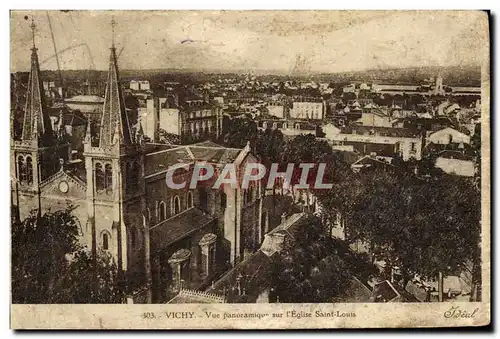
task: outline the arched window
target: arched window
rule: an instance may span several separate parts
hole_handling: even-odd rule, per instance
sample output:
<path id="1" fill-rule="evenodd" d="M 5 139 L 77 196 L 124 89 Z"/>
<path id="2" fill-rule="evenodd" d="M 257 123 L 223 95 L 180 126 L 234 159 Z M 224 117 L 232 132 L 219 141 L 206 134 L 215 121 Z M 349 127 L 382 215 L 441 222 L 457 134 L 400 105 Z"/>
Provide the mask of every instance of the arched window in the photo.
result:
<path id="1" fill-rule="evenodd" d="M 28 184 L 32 184 L 33 182 L 33 169 L 32 158 L 29 156 L 27 156 L 26 159 L 26 179 Z"/>
<path id="2" fill-rule="evenodd" d="M 158 220 L 159 222 L 165 220 L 166 218 L 166 205 L 164 201 L 161 201 L 158 206 L 158 210 L 157 214 L 158 216 Z"/>
<path id="3" fill-rule="evenodd" d="M 277 123 L 276 122 L 274 123 L 273 124 L 272 128 L 275 129 L 277 129 Z"/>
<path id="4" fill-rule="evenodd" d="M 19 156 L 18 159 L 18 174 L 20 182 L 22 183 L 26 182 L 27 178 L 26 177 L 26 167 L 23 156 Z"/>
<path id="5" fill-rule="evenodd" d="M 112 181 L 113 179 L 112 168 L 111 164 L 106 164 L 105 167 L 105 188 L 107 192 L 112 192 Z"/>
<path id="6" fill-rule="evenodd" d="M 287 123 L 283 123 L 282 127 L 283 129 L 287 129 Z"/>
<path id="7" fill-rule="evenodd" d="M 109 237 L 108 233 L 104 232 L 102 235 L 102 246 L 103 250 L 109 250 Z"/>
<path id="8" fill-rule="evenodd" d="M 179 213 L 180 213 L 181 208 L 180 203 L 180 198 L 177 196 L 175 196 L 173 202 L 173 207 L 174 209 L 173 214 L 175 215 Z"/>
<path id="9" fill-rule="evenodd" d="M 262 129 L 267 129 L 267 122 L 263 122 L 262 127 L 264 128 Z"/>
<path id="10" fill-rule="evenodd" d="M 190 190 L 187 194 L 187 207 L 188 209 L 193 207 L 193 195 L 191 191 Z"/>
<path id="11" fill-rule="evenodd" d="M 201 132 L 201 134 L 205 135 L 207 132 L 207 126 L 206 121 L 202 121 Z"/>
<path id="12" fill-rule="evenodd" d="M 105 189 L 104 178 L 104 171 L 101 163 L 96 163 L 95 168 L 95 174 L 96 190 L 99 191 L 103 190 Z"/>
<path id="13" fill-rule="evenodd" d="M 300 130 L 300 124 L 296 123 L 298 124 L 295 124 L 295 129 Z"/>

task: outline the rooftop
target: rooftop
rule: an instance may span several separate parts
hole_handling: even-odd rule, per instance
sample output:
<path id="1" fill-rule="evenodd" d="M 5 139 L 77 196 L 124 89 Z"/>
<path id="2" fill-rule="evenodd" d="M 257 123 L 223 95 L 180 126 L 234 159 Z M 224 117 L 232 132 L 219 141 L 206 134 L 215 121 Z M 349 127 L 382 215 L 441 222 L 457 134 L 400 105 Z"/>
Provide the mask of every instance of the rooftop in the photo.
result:
<path id="1" fill-rule="evenodd" d="M 145 174 L 146 176 L 167 170 L 170 166 L 182 163 L 194 164 L 197 161 L 204 161 L 209 163 L 222 164 L 233 163 L 242 151 L 242 149 L 230 148 L 225 147 L 210 141 L 205 142 L 182 146 L 166 146 L 166 149 L 160 149 L 151 153 L 146 154 L 145 169 Z"/>
<path id="2" fill-rule="evenodd" d="M 151 250 L 153 252 L 159 251 L 165 248 L 171 244 L 183 238 L 204 227 L 214 220 L 216 218 L 197 208 L 191 208 L 150 228 Z"/>
<path id="3" fill-rule="evenodd" d="M 68 103 L 75 102 L 96 103 L 104 103 L 104 98 L 94 95 L 80 95 L 65 99 L 65 102 L 70 102 Z"/>

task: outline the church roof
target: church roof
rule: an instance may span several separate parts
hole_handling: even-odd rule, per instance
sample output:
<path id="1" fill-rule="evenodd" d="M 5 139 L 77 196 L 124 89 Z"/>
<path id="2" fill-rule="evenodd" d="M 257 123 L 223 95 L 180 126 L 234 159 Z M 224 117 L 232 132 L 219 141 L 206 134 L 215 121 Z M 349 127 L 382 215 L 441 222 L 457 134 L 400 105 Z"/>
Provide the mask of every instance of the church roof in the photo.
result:
<path id="1" fill-rule="evenodd" d="M 233 163 L 242 151 L 242 149 L 230 148 L 225 147 L 212 142 L 205 142 L 196 144 L 183 146 L 179 146 L 152 153 L 146 154 L 145 161 L 145 174 L 146 176 L 165 171 L 171 166 L 181 163 L 193 164 L 197 161 L 202 161 L 215 164 L 224 164 Z"/>
<path id="2" fill-rule="evenodd" d="M 151 251 L 154 252 L 164 249 L 173 243 L 187 236 L 204 227 L 214 220 L 215 220 L 215 217 L 197 208 L 192 208 L 171 218 L 166 220 L 150 229 Z"/>
<path id="3" fill-rule="evenodd" d="M 94 95 L 79 95 L 66 99 L 63 101 L 71 103 L 73 102 L 84 103 L 104 103 L 104 98 Z"/>

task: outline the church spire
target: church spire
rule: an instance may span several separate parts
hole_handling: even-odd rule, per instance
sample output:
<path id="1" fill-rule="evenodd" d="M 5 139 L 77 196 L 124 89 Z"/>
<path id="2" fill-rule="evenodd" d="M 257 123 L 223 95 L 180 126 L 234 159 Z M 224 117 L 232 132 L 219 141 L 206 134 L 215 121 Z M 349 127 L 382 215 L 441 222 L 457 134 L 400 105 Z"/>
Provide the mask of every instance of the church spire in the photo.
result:
<path id="1" fill-rule="evenodd" d="M 101 122 L 101 126 L 99 142 L 99 147 L 110 147 L 116 143 L 123 144 L 129 144 L 132 142 L 130 126 L 128 120 L 122 91 L 121 90 L 115 45 L 114 42 L 114 28 L 116 24 L 114 18 L 111 22 L 112 30 L 112 44 L 109 65 L 109 70 L 107 82 L 105 98 Z"/>
<path id="2" fill-rule="evenodd" d="M 23 122 L 22 135 L 21 137 L 23 141 L 29 141 L 38 136 L 42 137 L 52 132 L 50 120 L 46 110 L 43 86 L 40 75 L 40 70 L 36 46 L 35 45 L 35 36 L 36 26 L 33 19 L 30 28 L 31 26 L 33 44 L 31 58 L 31 67 L 26 97 L 26 102 Z"/>

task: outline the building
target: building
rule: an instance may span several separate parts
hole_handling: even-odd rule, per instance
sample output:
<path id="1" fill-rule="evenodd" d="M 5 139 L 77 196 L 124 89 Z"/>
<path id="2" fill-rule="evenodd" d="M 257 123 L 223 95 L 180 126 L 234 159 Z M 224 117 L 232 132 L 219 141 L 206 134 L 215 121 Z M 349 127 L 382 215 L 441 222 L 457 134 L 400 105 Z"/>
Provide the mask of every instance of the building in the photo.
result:
<path id="1" fill-rule="evenodd" d="M 401 156 L 405 162 L 411 158 L 418 160 L 422 159 L 422 153 L 423 141 L 420 132 L 414 130 L 401 128 L 393 128 L 366 126 L 349 126 L 339 128 L 330 124 L 323 127 L 323 131 L 326 139 L 338 145 L 344 146 L 351 145 L 355 151 L 362 155 L 370 155 L 388 160 L 397 155 Z"/>
<path id="2" fill-rule="evenodd" d="M 307 119 L 322 120 L 324 116 L 324 101 L 320 98 L 302 97 L 298 97 L 293 99 L 292 104 L 289 115 L 293 119 Z"/>
<path id="3" fill-rule="evenodd" d="M 130 89 L 133 90 L 138 91 L 140 88 L 139 82 L 135 80 L 131 80 L 129 86 Z"/>
<path id="4" fill-rule="evenodd" d="M 139 90 L 144 91 L 149 91 L 150 89 L 150 85 L 149 81 L 145 80 L 140 80 L 142 81 L 138 81 L 139 85 Z"/>
<path id="5" fill-rule="evenodd" d="M 435 167 L 448 174 L 474 178 L 478 170 L 475 160 L 475 152 L 471 145 L 461 142 L 454 142 L 449 144 L 439 143 L 430 143 L 424 148 L 425 153 L 435 159 Z"/>
<path id="6" fill-rule="evenodd" d="M 207 99 L 194 98 L 179 100 L 179 95 L 174 93 L 163 97 L 155 97 L 143 100 L 140 109 L 141 123 L 146 135 L 150 140 L 158 141 L 158 130 L 160 129 L 171 135 L 178 136 L 182 143 L 186 143 L 206 140 L 218 137 L 222 132 L 222 122 L 223 116 L 221 106 L 214 101 L 210 101 Z"/>
<path id="7" fill-rule="evenodd" d="M 364 126 L 387 127 L 392 127 L 391 118 L 386 113 L 370 104 L 367 108 L 364 108 L 360 119 L 356 120 L 355 123 L 360 124 Z"/>
<path id="8" fill-rule="evenodd" d="M 87 123 L 81 162 L 73 163 L 71 145 L 58 139 L 52 129 L 45 103 L 36 47 L 32 49 L 30 74 L 20 140 L 11 140 L 11 167 L 12 179 L 11 192 L 15 218 L 22 220 L 33 211 L 62 210 L 70 202 L 75 208 L 73 212 L 80 226 L 79 241 L 93 253 L 108 252 L 114 259 L 130 293 L 141 289 L 146 296 L 134 294 L 138 300 L 160 302 L 168 300 L 170 294 L 177 294 L 182 285 L 191 288 L 198 288 L 257 249 L 264 235 L 261 226 L 262 201 L 260 184 L 245 190 L 228 186 L 220 190 L 202 187 L 178 190 L 167 187 L 165 177 L 168 168 L 181 162 L 190 166 L 184 171 L 176 171 L 174 179 L 190 177 L 196 162 L 210 163 L 219 168 L 226 163 L 234 164 L 238 170 L 247 163 L 257 161 L 248 148 L 240 149 L 229 149 L 213 143 L 197 144 L 189 146 L 170 146 L 145 143 L 141 125 L 131 126 L 127 115 L 118 72 L 116 49 L 112 46 L 105 94 L 100 124 L 93 127 Z"/>
<path id="9" fill-rule="evenodd" d="M 129 89 L 135 91 L 150 91 L 150 85 L 149 81 L 145 80 L 138 80 L 140 81 L 135 80 L 131 80 L 129 84 Z"/>
<path id="10" fill-rule="evenodd" d="M 462 143 L 466 144 L 470 144 L 470 136 L 467 134 L 450 127 L 445 128 L 430 134 L 427 138 L 427 143 L 441 144 Z"/>
<path id="11" fill-rule="evenodd" d="M 278 118 L 285 118 L 285 107 L 283 103 L 281 102 L 268 102 L 267 106 L 268 114 Z"/>
<path id="12" fill-rule="evenodd" d="M 69 108 L 73 110 L 77 110 L 81 112 L 86 116 L 88 120 L 95 122 L 100 122 L 100 118 L 102 113 L 104 98 L 94 95 L 78 95 L 64 100 L 65 105 Z"/>
<path id="13" fill-rule="evenodd" d="M 444 95 L 445 91 L 444 90 L 443 83 L 443 79 L 440 75 L 437 77 L 436 78 L 434 87 L 433 92 L 434 95 Z"/>

